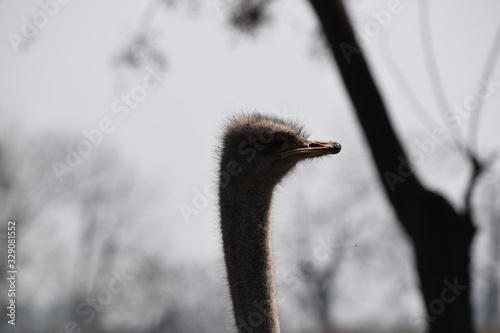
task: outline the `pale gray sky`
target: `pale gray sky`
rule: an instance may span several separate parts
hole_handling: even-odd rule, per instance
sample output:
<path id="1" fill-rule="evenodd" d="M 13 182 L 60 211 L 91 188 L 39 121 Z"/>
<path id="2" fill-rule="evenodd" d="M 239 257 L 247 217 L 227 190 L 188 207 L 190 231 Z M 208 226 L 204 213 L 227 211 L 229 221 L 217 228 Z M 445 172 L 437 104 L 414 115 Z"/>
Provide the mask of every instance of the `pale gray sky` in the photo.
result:
<path id="1" fill-rule="evenodd" d="M 277 2 L 272 9 L 275 19 L 258 38 L 245 38 L 229 30 L 220 16 L 221 10 L 215 1 L 200 6 L 198 15 L 183 9 L 167 8 L 156 17 L 151 30 L 168 59 L 168 75 L 157 90 L 151 91 L 126 120 L 119 120 L 111 110 L 113 102 L 124 92 L 117 89 L 117 77 L 111 67 L 111 59 L 130 39 L 145 7 L 145 3 L 134 1 L 73 1 L 61 6 L 30 42 L 29 47 L 16 54 L 8 38 L 9 33 L 21 34 L 24 17 L 32 19 L 41 9 L 36 1 L 0 1 L 0 32 L 2 36 L 0 60 L 0 104 L 4 120 L 15 119 L 30 131 L 53 129 L 62 130 L 84 139 L 81 130 L 95 128 L 103 117 L 111 118 L 117 129 L 104 137 L 104 143 L 122 151 L 139 170 L 165 184 L 173 195 L 168 204 L 170 223 L 186 230 L 186 238 L 192 237 L 194 228 L 208 228 L 216 217 L 210 208 L 193 218 L 190 225 L 184 224 L 178 211 L 180 203 L 190 204 L 194 195 L 193 189 L 200 189 L 212 181 L 216 166 L 213 155 L 219 125 L 225 114 L 239 110 L 255 110 L 293 115 L 304 122 L 316 138 L 338 140 L 344 144 L 342 155 L 349 155 L 350 140 L 360 140 L 360 133 L 335 69 L 330 65 L 329 60 L 311 56 L 315 21 L 307 4 L 302 1 Z M 497 15 L 500 4 L 495 1 L 443 1 L 431 6 L 431 22 L 438 63 L 450 103 L 462 103 L 466 97 L 473 94 L 498 22 Z M 423 104 L 437 117 L 437 107 L 431 95 L 417 30 L 417 7 L 415 1 L 401 1 L 400 10 L 366 48 L 367 55 L 390 107 L 394 123 L 407 142 L 409 151 L 420 149 L 412 140 L 430 137 L 400 95 L 381 50 L 388 41 L 395 58 Z M 494 92 L 485 103 L 481 123 L 480 146 L 485 152 L 498 147 L 498 134 L 500 94 Z M 360 1 L 351 6 L 356 29 L 362 33 L 375 19 L 370 12 L 387 9 L 389 2 Z M 444 189 L 457 200 L 458 191 L 440 177 L 425 177 L 436 187 Z M 139 74 L 136 82 L 127 82 L 127 87 L 135 87 L 145 74 Z M 490 78 L 497 83 L 500 79 L 497 69 Z M 333 163 L 343 163 L 340 155 Z M 432 164 L 425 161 L 422 168 Z"/>
<path id="2" fill-rule="evenodd" d="M 338 156 L 308 166 L 308 172 L 326 173 L 332 166 L 357 155 L 362 137 L 337 72 L 328 59 L 312 56 L 315 19 L 306 1 L 293 0 L 279 1 L 270 7 L 275 19 L 257 38 L 246 38 L 230 30 L 220 16 L 220 7 L 215 0 L 200 5 L 198 15 L 184 8 L 165 8 L 155 19 L 150 32 L 156 36 L 157 48 L 164 50 L 168 60 L 168 74 L 159 87 L 149 93 L 127 119 L 121 120 L 112 111 L 112 102 L 141 83 L 146 71 L 120 89 L 110 61 L 131 38 L 147 3 L 133 0 L 91 1 L 73 0 L 62 6 L 22 51 L 16 54 L 9 40 L 9 33 L 21 34 L 24 16 L 30 19 L 41 10 L 37 0 L 2 0 L 0 4 L 0 108 L 3 122 L 16 121 L 29 132 L 61 130 L 83 140 L 82 130 L 95 128 L 103 118 L 111 118 L 116 127 L 113 133 L 105 135 L 103 145 L 119 150 L 139 172 L 165 186 L 171 196 L 166 199 L 164 232 L 175 234 L 176 243 L 163 245 L 171 249 L 173 245 L 179 258 L 216 258 L 220 255 L 216 236 L 217 216 L 213 200 L 186 224 L 178 210 L 181 205 L 192 205 L 196 192 L 214 181 L 216 166 L 214 155 L 220 125 L 226 114 L 241 110 L 256 110 L 292 116 L 305 123 L 314 138 L 341 142 L 344 150 Z M 494 0 L 458 1 L 447 0 L 431 3 L 431 24 L 439 68 L 450 104 L 461 103 L 474 92 L 495 32 L 499 24 L 500 2 Z M 411 152 L 420 149 L 414 141 L 429 138 L 428 132 L 417 119 L 401 95 L 385 57 L 388 44 L 398 64 L 424 106 L 438 119 L 438 113 L 424 65 L 417 25 L 417 1 L 401 0 L 401 14 L 391 16 L 391 22 L 374 37 L 365 51 L 391 111 L 392 120 Z M 421 165 L 426 181 L 458 202 L 466 175 L 466 166 L 452 166 L 461 160 L 456 158 L 440 164 L 441 145 Z M 479 145 L 484 153 L 499 148 L 500 102 L 500 85 L 485 102 L 480 128 Z M 357 1 L 350 6 L 357 31 L 362 31 L 375 20 L 369 12 L 387 9 L 389 1 Z M 316 196 L 331 187 L 331 183 L 307 186 L 299 179 L 290 179 L 277 200 L 285 202 L 288 194 L 303 191 L 306 196 Z M 500 83 L 500 73 L 498 67 L 489 79 Z M 162 232 L 156 235 L 160 247 Z M 439 164 L 441 171 L 434 172 Z"/>

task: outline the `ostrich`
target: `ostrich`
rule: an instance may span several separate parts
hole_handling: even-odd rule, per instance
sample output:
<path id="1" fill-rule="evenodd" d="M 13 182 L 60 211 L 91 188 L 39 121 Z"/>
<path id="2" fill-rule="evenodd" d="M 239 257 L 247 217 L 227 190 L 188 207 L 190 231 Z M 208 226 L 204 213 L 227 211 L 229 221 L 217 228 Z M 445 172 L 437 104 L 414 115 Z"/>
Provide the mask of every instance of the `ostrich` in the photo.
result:
<path id="1" fill-rule="evenodd" d="M 334 142 L 326 142 L 309 140 L 302 127 L 276 118 L 259 114 L 238 115 L 228 122 L 223 133 L 220 160 L 219 198 L 223 251 L 237 332 L 255 332 L 278 333 L 280 329 L 274 279 L 271 234 L 271 205 L 273 190 L 281 180 L 299 161 L 315 157 L 338 153 L 341 149 L 341 144 Z"/>

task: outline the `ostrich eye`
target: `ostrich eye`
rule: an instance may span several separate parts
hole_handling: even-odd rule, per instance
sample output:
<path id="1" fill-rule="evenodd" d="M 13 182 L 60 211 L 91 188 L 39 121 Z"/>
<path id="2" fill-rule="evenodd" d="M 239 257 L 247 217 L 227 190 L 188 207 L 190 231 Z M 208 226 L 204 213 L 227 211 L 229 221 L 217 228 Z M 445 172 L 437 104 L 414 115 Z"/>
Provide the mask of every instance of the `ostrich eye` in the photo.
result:
<path id="1" fill-rule="evenodd" d="M 276 138 L 274 139 L 266 145 L 266 149 L 270 151 L 274 151 L 282 147 L 284 143 L 284 142 L 282 139 Z"/>

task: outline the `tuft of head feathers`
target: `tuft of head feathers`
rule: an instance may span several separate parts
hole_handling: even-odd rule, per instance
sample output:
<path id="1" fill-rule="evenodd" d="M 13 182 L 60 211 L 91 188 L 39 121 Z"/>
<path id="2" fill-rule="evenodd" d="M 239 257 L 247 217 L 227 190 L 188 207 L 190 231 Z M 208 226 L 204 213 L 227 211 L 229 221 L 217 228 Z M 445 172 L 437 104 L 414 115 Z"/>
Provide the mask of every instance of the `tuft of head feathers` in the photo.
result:
<path id="1" fill-rule="evenodd" d="M 277 133 L 280 132 L 287 133 L 293 136 L 299 137 L 306 140 L 310 134 L 305 130 L 304 126 L 293 121 L 284 120 L 274 115 L 267 115 L 256 112 L 254 113 L 242 113 L 230 116 L 224 128 L 224 135 L 229 135 L 246 131 L 250 132 L 254 131 L 262 130 L 266 128 L 270 131 Z"/>
<path id="2" fill-rule="evenodd" d="M 296 149 L 308 147 L 308 134 L 301 125 L 294 122 L 282 120 L 276 117 L 259 113 L 250 114 L 238 114 L 229 118 L 223 129 L 222 145 L 219 149 L 220 171 L 220 186 L 225 186 L 243 181 L 247 181 L 257 185 L 266 185 L 272 187 L 278 183 L 287 172 L 291 170 L 301 158 L 280 158 L 280 154 Z"/>

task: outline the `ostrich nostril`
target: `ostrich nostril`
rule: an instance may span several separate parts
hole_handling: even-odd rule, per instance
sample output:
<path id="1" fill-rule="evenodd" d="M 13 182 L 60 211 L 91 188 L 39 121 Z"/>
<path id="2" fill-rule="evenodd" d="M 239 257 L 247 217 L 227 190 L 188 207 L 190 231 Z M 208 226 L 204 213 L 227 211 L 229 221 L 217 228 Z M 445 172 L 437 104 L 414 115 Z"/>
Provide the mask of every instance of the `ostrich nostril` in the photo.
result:
<path id="1" fill-rule="evenodd" d="M 317 147 L 321 147 L 321 145 L 316 143 L 310 143 L 308 146 L 311 148 Z"/>

